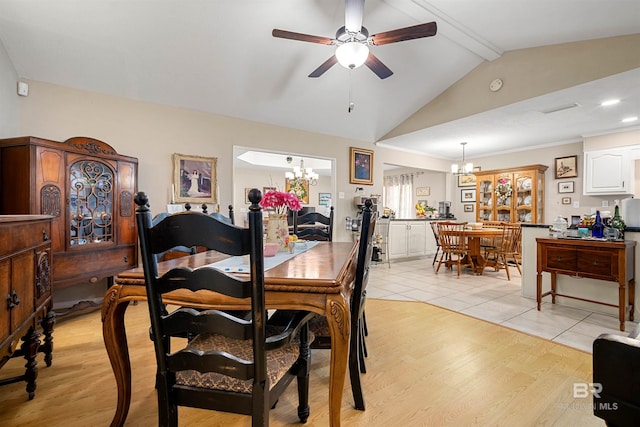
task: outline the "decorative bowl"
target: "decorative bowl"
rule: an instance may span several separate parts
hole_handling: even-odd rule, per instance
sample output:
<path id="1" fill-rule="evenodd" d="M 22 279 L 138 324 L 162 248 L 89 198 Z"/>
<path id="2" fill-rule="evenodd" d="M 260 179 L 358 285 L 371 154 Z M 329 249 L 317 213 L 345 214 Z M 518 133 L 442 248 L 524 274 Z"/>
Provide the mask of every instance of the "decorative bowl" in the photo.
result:
<path id="1" fill-rule="evenodd" d="M 271 257 L 276 255 L 279 249 L 279 244 L 277 243 L 265 243 L 263 252 L 265 257 Z"/>

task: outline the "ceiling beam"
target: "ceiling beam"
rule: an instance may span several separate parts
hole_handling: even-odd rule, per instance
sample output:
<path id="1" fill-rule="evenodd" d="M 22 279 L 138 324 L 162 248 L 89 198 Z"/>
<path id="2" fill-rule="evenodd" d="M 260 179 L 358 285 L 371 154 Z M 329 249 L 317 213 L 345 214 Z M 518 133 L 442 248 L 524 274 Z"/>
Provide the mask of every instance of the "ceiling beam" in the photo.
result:
<path id="1" fill-rule="evenodd" d="M 427 22 L 435 20 L 438 27 L 438 35 L 445 37 L 455 43 L 477 55 L 487 61 L 492 61 L 498 58 L 502 55 L 503 51 L 478 35 L 468 28 L 443 12 L 425 0 L 412 0 L 410 3 L 405 0 L 383 0 L 386 4 L 415 19 L 420 22 Z"/>

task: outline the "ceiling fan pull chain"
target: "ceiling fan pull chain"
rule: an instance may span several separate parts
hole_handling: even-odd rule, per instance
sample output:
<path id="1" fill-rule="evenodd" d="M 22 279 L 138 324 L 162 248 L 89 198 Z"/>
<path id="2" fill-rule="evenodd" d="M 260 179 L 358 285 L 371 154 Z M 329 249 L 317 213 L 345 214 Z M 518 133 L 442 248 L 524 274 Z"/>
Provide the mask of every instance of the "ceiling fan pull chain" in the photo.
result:
<path id="1" fill-rule="evenodd" d="M 348 107 L 348 111 L 350 114 L 353 110 L 355 106 L 352 96 L 352 75 L 353 71 L 351 68 L 349 71 L 349 92 L 348 100 L 349 102 Z"/>

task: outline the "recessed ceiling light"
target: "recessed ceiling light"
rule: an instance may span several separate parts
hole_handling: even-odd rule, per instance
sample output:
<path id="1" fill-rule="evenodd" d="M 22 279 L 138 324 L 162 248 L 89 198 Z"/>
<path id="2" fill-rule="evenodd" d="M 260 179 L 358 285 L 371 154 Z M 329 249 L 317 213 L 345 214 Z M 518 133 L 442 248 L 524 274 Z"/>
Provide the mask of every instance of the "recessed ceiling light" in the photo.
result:
<path id="1" fill-rule="evenodd" d="M 601 106 L 611 106 L 619 103 L 621 101 L 618 99 L 609 99 L 611 100 L 607 100 L 601 103 Z"/>
<path id="2" fill-rule="evenodd" d="M 632 116 L 634 117 L 629 117 L 622 119 L 622 122 L 625 123 L 633 122 L 638 120 L 638 117 L 636 116 Z"/>

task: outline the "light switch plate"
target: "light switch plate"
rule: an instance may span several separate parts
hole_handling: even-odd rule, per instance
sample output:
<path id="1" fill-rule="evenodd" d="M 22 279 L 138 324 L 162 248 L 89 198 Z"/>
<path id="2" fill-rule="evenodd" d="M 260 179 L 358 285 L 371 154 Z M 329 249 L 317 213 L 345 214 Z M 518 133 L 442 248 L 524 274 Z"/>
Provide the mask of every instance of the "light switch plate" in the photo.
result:
<path id="1" fill-rule="evenodd" d="M 343 192 L 339 192 L 339 199 L 344 199 L 345 197 L 345 193 Z"/>
<path id="2" fill-rule="evenodd" d="M 602 207 L 609 207 L 609 201 L 607 200 L 603 200 L 602 203 Z"/>
<path id="3" fill-rule="evenodd" d="M 573 204 L 573 208 L 579 208 L 580 206 L 580 205 L 579 201 L 574 201 Z"/>

